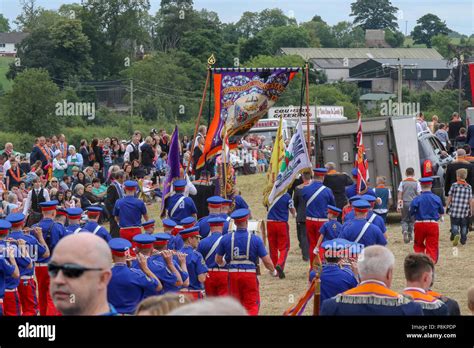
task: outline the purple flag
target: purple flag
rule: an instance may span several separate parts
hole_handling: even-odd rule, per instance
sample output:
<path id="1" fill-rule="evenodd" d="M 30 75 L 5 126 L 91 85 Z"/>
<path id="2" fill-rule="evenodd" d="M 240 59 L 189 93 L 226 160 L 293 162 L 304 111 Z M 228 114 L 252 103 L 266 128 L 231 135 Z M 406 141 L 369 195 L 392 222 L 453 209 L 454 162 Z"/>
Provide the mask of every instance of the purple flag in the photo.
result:
<path id="1" fill-rule="evenodd" d="M 163 188 L 162 195 L 161 216 L 163 217 L 165 212 L 165 203 L 166 199 L 170 196 L 171 186 L 174 180 L 180 178 L 180 169 L 179 138 L 179 134 L 178 127 L 176 126 L 172 136 L 169 148 L 167 163 L 167 170 L 164 182 Z"/>

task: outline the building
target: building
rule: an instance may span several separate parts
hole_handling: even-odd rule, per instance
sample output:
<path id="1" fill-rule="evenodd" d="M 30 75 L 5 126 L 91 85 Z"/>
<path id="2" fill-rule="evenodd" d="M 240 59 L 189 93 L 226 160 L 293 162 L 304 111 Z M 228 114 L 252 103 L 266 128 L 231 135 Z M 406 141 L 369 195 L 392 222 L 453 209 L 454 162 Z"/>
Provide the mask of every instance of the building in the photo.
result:
<path id="1" fill-rule="evenodd" d="M 0 56 L 8 56 L 15 57 L 17 50 L 17 46 L 22 40 L 28 36 L 28 33 L 18 32 L 11 32 L 9 33 L 0 33 Z"/>
<path id="2" fill-rule="evenodd" d="M 425 48 L 281 48 L 279 53 L 283 55 L 297 55 L 302 57 L 305 61 L 309 61 L 312 66 L 316 69 L 324 72 L 328 78 L 328 82 L 335 82 L 339 80 L 345 80 L 350 78 L 350 69 L 368 61 L 374 59 L 393 59 L 438 60 L 443 60 L 443 58 L 435 49 Z"/>
<path id="3" fill-rule="evenodd" d="M 403 85 L 411 90 L 424 91 L 436 91 L 444 88 L 450 78 L 452 66 L 447 60 L 441 59 L 377 59 L 373 58 L 366 61 L 349 69 L 349 77 L 348 81 L 352 81 L 356 82 L 363 92 L 380 93 L 396 93 L 398 86 L 398 75 L 399 65 L 402 70 L 402 75 Z"/>

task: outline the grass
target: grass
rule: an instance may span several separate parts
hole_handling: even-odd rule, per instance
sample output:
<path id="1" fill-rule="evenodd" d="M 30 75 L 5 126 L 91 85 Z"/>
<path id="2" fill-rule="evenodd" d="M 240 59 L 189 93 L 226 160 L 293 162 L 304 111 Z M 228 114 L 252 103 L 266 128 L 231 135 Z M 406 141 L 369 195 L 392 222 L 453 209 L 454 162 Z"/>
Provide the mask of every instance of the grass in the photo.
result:
<path id="1" fill-rule="evenodd" d="M 473 274 L 474 270 L 473 262 L 474 258 L 474 240 L 472 236 L 465 246 L 460 245 L 454 249 L 449 239 L 449 218 L 444 222 L 440 223 L 440 254 L 436 270 L 435 284 L 433 289 L 445 295 L 458 301 L 463 315 L 468 315 L 467 302 L 467 289 L 474 284 Z M 266 270 L 262 268 L 262 274 L 259 278 L 261 300 L 260 315 L 282 315 L 284 311 L 306 291 L 308 284 L 307 280 L 309 267 L 309 262 L 303 262 L 296 235 L 296 223 L 291 219 L 290 226 L 291 245 L 285 269 L 286 278 L 282 280 L 270 276 Z M 405 256 L 414 250 L 412 244 L 404 244 L 401 233 L 400 222 L 393 222 L 387 226 L 389 242 L 388 246 L 395 255 L 396 262 L 392 289 L 399 292 L 406 286 L 403 272 L 403 261 Z M 262 204 L 262 190 L 266 182 L 265 174 L 257 174 L 246 176 L 239 176 L 237 180 L 238 188 L 242 191 L 242 195 L 249 205 L 255 219 L 265 219 L 266 211 Z M 159 204 L 154 204 L 151 208 L 151 216 L 159 222 Z M 313 308 L 312 301 L 305 310 L 305 315 L 311 315 Z M 396 216 L 392 221 L 399 221 Z"/>

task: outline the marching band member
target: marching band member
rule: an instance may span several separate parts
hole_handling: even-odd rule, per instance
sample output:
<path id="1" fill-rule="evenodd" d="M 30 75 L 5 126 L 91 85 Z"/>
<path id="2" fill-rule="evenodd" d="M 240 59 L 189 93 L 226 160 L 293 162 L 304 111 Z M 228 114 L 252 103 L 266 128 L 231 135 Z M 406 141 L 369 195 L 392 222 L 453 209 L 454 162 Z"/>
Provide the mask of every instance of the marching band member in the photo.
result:
<path id="1" fill-rule="evenodd" d="M 203 256 L 208 268 L 208 275 L 204 284 L 206 292 L 206 296 L 223 296 L 228 294 L 228 271 L 227 267 L 219 267 L 216 262 L 215 259 L 217 248 L 223 236 L 223 230 L 226 220 L 221 217 L 212 217 L 206 221 L 210 227 L 210 232 L 207 237 L 201 240 L 198 246 L 198 250 Z"/>
<path id="2" fill-rule="evenodd" d="M 309 245 L 310 263 L 312 266 L 314 257 L 313 251 L 316 245 L 320 235 L 319 231 L 322 225 L 327 221 L 327 209 L 328 205 L 336 206 L 334 196 L 331 190 L 325 186 L 323 184 L 324 177 L 328 170 L 324 168 L 313 168 L 314 178 L 314 182 L 302 189 L 302 194 L 303 198 L 306 202 L 306 222 L 307 236 Z"/>
<path id="3" fill-rule="evenodd" d="M 190 281 L 189 289 L 194 290 L 203 290 L 203 283 L 206 281 L 208 269 L 205 262 L 203 257 L 200 252 L 196 250 L 198 246 L 201 237 L 199 233 L 199 226 L 194 226 L 179 232 L 184 242 L 183 248 L 181 248 L 180 252 L 186 254 L 186 265 L 188 270 Z"/>
<path id="4" fill-rule="evenodd" d="M 107 242 L 111 240 L 112 238 L 110 234 L 103 226 L 99 225 L 98 220 L 99 222 L 100 215 L 103 209 L 100 207 L 95 206 L 91 206 L 87 208 L 87 213 L 88 219 L 87 223 L 83 227 L 83 229 L 88 231 L 102 238 Z"/>
<path id="5" fill-rule="evenodd" d="M 410 214 L 415 217 L 414 232 L 414 251 L 420 253 L 425 253 L 431 257 L 435 263 L 437 262 L 439 253 L 439 228 L 438 221 L 444 213 L 444 208 L 440 198 L 431 192 L 431 188 L 433 180 L 432 178 L 421 178 L 419 181 L 421 185 L 422 193 L 418 196 L 414 198 L 410 206 Z"/>
<path id="6" fill-rule="evenodd" d="M 131 247 L 131 243 L 125 239 L 121 238 L 113 238 L 108 243 L 111 249 L 113 261 L 112 276 L 107 288 L 107 294 L 108 302 L 114 306 L 118 313 L 123 314 L 133 314 L 139 302 L 145 298 L 147 294 L 155 294 L 162 290 L 162 285 L 158 278 L 152 273 L 147 264 L 147 259 L 138 252 L 136 256 L 139 269 L 135 268 L 128 268 L 126 261 L 129 254 L 128 252 Z"/>
<path id="7" fill-rule="evenodd" d="M 267 232 L 270 256 L 280 279 L 285 278 L 284 268 L 290 247 L 289 224 L 288 225 L 289 212 L 291 212 L 292 216 L 296 218 L 296 212 L 293 201 L 290 195 L 286 192 L 275 200 L 269 208 L 267 216 Z"/>
<path id="8" fill-rule="evenodd" d="M 234 219 L 236 226 L 236 231 L 225 235 L 218 245 L 215 260 L 219 267 L 224 267 L 227 263 L 229 267 L 229 294 L 237 298 L 246 309 L 250 315 L 258 315 L 260 300 L 259 288 L 256 271 L 256 266 L 259 258 L 261 258 L 266 268 L 276 277 L 277 273 L 261 239 L 257 235 L 249 233 L 247 229 L 250 211 L 247 209 L 240 209 L 235 211 L 231 214 L 231 218 Z"/>

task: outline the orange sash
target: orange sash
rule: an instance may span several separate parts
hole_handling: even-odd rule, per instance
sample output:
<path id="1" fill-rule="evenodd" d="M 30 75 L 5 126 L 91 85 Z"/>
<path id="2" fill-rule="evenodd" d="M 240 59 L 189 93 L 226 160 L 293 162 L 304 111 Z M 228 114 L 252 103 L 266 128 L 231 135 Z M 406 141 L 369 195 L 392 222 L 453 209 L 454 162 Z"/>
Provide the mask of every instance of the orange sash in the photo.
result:
<path id="1" fill-rule="evenodd" d="M 45 149 L 45 146 L 37 146 L 49 162 L 51 159 L 51 157 L 49 153 L 49 150 Z"/>
<path id="2" fill-rule="evenodd" d="M 17 166 L 16 171 L 16 173 L 13 172 L 12 168 L 9 169 L 10 176 L 18 183 L 21 181 L 21 175 L 19 166 Z"/>
<path id="3" fill-rule="evenodd" d="M 401 295 L 394 291 L 382 285 L 375 282 L 368 281 L 364 283 L 343 293 L 344 295 L 357 296 L 361 295 L 366 296 L 375 295 L 375 296 L 391 298 L 400 298 Z"/>

